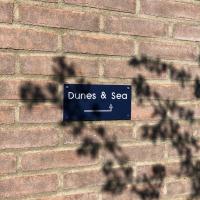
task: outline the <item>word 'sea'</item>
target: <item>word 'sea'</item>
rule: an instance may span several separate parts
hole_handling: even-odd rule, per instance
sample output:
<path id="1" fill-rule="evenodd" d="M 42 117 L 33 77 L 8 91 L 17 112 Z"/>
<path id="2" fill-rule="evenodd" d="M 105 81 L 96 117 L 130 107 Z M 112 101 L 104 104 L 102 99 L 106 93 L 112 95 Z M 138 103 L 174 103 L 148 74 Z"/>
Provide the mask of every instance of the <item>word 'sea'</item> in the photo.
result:
<path id="1" fill-rule="evenodd" d="M 112 92 L 112 99 L 119 99 L 117 100 L 123 99 L 124 100 L 128 98 L 127 94 L 126 93 L 122 94 L 118 93 L 117 94 L 114 92 Z"/>

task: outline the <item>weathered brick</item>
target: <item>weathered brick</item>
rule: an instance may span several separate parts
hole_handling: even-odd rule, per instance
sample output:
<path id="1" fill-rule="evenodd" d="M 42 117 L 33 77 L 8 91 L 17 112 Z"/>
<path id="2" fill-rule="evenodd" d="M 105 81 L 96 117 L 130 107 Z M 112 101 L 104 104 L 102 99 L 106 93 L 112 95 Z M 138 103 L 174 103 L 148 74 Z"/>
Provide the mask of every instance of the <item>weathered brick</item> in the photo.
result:
<path id="1" fill-rule="evenodd" d="M 164 166 L 166 173 L 166 177 L 177 177 L 180 172 L 180 163 L 176 162 L 174 162 L 170 163 L 160 164 Z M 153 167 L 157 165 L 157 164 L 153 165 L 147 165 L 137 166 L 136 171 L 136 176 L 140 176 L 144 175 L 144 174 L 148 176 L 152 176 L 153 175 L 152 170 Z"/>
<path id="2" fill-rule="evenodd" d="M 20 148 L 39 147 L 50 146 L 54 146 L 58 144 L 58 133 L 59 133 L 58 129 L 52 128 L 40 128 L 34 127 L 36 128 L 15 128 L 3 129 L 5 128 L 0 129 L 0 149 Z"/>
<path id="3" fill-rule="evenodd" d="M 179 156 L 178 152 L 177 152 L 176 148 L 171 147 L 173 146 L 168 146 L 168 150 L 167 148 L 168 152 L 168 157 L 173 158 L 178 158 Z"/>
<path id="4" fill-rule="evenodd" d="M 134 54 L 134 41 L 129 39 L 123 39 L 116 37 L 105 35 L 101 35 L 85 34 L 77 35 L 67 34 L 63 36 L 63 50 L 66 52 L 71 52 L 84 53 L 95 54 L 116 55 L 126 56 L 130 56 Z"/>
<path id="5" fill-rule="evenodd" d="M 187 144 L 183 144 L 183 148 L 182 146 L 181 148 L 173 145 L 172 147 L 172 145 L 168 145 L 167 148 L 168 157 L 171 158 L 179 158 L 181 153 L 181 155 L 186 155 L 186 153 L 184 153 L 183 149 L 186 145 Z M 194 147 L 196 146 L 191 144 L 190 147 L 188 144 L 189 148 L 190 151 L 191 155 L 192 156 L 200 156 L 200 152 Z M 197 143 L 199 146 L 199 141 Z M 184 139 L 183 140 L 184 142 Z"/>
<path id="6" fill-rule="evenodd" d="M 0 106 L 0 124 L 10 124 L 15 122 L 15 111 L 14 107 L 10 106 Z"/>
<path id="7" fill-rule="evenodd" d="M 106 134 L 111 137 L 116 137 L 116 139 L 120 141 L 129 141 L 132 139 L 133 139 L 132 127 L 130 126 L 103 126 L 105 133 Z M 63 132 L 64 140 L 64 144 L 68 144 L 81 143 L 81 138 L 74 136 L 78 133 L 71 127 L 66 127 Z M 82 136 L 83 134 L 85 138 L 87 136 L 92 137 L 97 137 L 98 134 L 96 130 L 97 127 L 92 127 L 94 128 L 88 127 L 84 127 L 82 131 L 79 132 Z"/>
<path id="8" fill-rule="evenodd" d="M 32 0 L 35 1 L 41 1 L 49 3 L 58 3 L 58 0 Z"/>
<path id="9" fill-rule="evenodd" d="M 0 83 L 0 91 L 1 89 L 0 95 L 0 99 L 19 99 L 20 97 L 20 87 L 21 83 L 20 81 L 6 80 L 1 80 Z"/>
<path id="10" fill-rule="evenodd" d="M 80 166 L 91 165 L 97 163 L 97 159 L 92 159 L 88 157 L 83 156 L 79 156 L 75 151 L 76 150 L 64 150 L 62 151 L 45 151 L 37 153 L 28 153 L 23 155 L 22 158 L 21 164 L 24 171 L 33 170 L 47 169 L 56 168 L 63 168 L 67 167 Z"/>
<path id="11" fill-rule="evenodd" d="M 11 173 L 17 172 L 16 171 L 16 156 L 9 154 L 3 154 L 5 155 L 0 155 L 0 166 L 1 166 L 0 170 L 0 174 Z"/>
<path id="12" fill-rule="evenodd" d="M 13 54 L 5 53 L 0 53 L 0 61 L 1 59 L 0 66 L 0 75 L 3 74 L 7 74 L 5 75 L 9 74 L 7 75 L 14 74 L 15 72 L 15 56 Z"/>
<path id="13" fill-rule="evenodd" d="M 57 3 L 59 1 L 57 0 L 42 0 L 42 1 L 46 2 L 51 3 Z M 36 1 L 41 1 L 41 0 L 33 0 Z"/>
<path id="14" fill-rule="evenodd" d="M 145 79 L 159 80 L 164 79 L 168 79 L 171 77 L 168 77 L 168 72 L 164 72 L 160 74 L 155 72 L 152 72 L 150 68 L 149 70 L 148 67 L 151 66 L 152 68 L 152 64 L 150 65 L 148 63 L 144 66 L 144 64 L 137 68 L 136 66 L 129 65 L 129 60 L 130 62 L 131 58 L 126 59 L 122 59 L 106 58 L 108 59 L 103 59 L 102 62 L 104 69 L 104 76 L 107 78 L 134 78 L 138 76 L 138 75 L 142 75 Z M 172 64 L 172 67 L 178 70 L 185 70 L 185 72 L 191 76 L 191 80 L 194 80 L 196 76 L 200 76 L 200 73 L 199 66 L 194 64 L 177 63 L 176 61 L 172 62 L 168 63 L 170 62 L 165 61 L 160 63 L 171 64 Z"/>
<path id="15" fill-rule="evenodd" d="M 30 109 L 26 106 L 24 106 L 20 107 L 20 111 L 19 120 L 21 123 L 46 123 L 61 122 L 62 120 L 62 114 L 60 109 L 56 106 L 52 106 L 38 105 L 39 106 L 35 106 Z"/>
<path id="16" fill-rule="evenodd" d="M 104 31 L 108 33 L 114 33 L 131 35 L 148 36 L 153 37 L 158 36 L 163 37 L 165 36 L 167 32 L 167 28 L 168 28 L 166 24 L 158 21 L 146 20 L 130 18 L 131 17 L 112 16 L 108 16 L 110 17 L 105 17 L 104 21 L 105 19 Z"/>
<path id="17" fill-rule="evenodd" d="M 187 101 L 190 103 L 183 104 L 181 105 L 183 109 L 183 111 L 173 113 L 173 118 L 177 120 L 180 119 L 185 119 L 185 122 L 191 122 L 192 119 L 195 120 L 195 119 L 199 119 L 200 117 L 200 113 L 199 106 L 200 106 L 199 104 L 195 102 L 193 104 L 193 101 Z M 190 129 L 188 130 L 192 131 L 191 126 L 193 125 L 190 123 L 189 125 Z M 185 113 L 185 115 L 184 114 L 180 114 L 182 115 L 181 118 L 179 114 L 182 113 L 180 112 Z M 180 126 L 184 128 L 184 126 L 182 125 Z M 183 117 L 187 117 L 186 119 Z M 180 107 L 180 104 L 176 104 L 179 105 Z M 188 112 L 188 115 L 186 115 L 187 114 Z"/>
<path id="18" fill-rule="evenodd" d="M 99 29 L 99 17 L 97 14 L 93 13 L 70 10 L 60 9 L 51 8 L 35 6 L 25 5 L 20 5 L 19 8 L 19 20 L 21 23 L 38 25 L 55 27 L 62 28 L 66 28 L 79 30 L 83 30 L 98 31 Z"/>
<path id="19" fill-rule="evenodd" d="M 86 76 L 97 77 L 98 75 L 98 61 L 94 59 L 90 59 L 81 57 L 69 57 L 69 56 L 64 59 L 66 65 L 65 70 L 62 69 L 63 66 L 55 64 L 53 61 L 54 57 L 55 59 L 57 57 L 49 56 L 44 56 L 40 55 L 42 56 L 21 56 L 20 58 L 20 62 L 22 73 L 26 74 L 43 75 L 53 75 L 58 76 L 54 70 L 54 68 L 61 72 L 67 70 L 67 69 L 72 70 L 75 72 L 73 73 L 67 73 L 66 76 Z"/>
<path id="20" fill-rule="evenodd" d="M 153 90 L 158 92 L 162 98 L 162 99 L 177 100 L 193 100 L 195 99 L 193 86 L 192 85 L 188 85 L 184 88 L 182 87 L 178 84 L 151 84 L 151 87 Z"/>
<path id="21" fill-rule="evenodd" d="M 190 194 L 191 190 L 191 185 L 189 180 L 179 180 L 177 181 L 171 182 L 166 184 L 167 191 L 167 195 L 173 197 L 179 195 Z"/>
<path id="22" fill-rule="evenodd" d="M 122 193 L 117 195 L 113 194 L 103 193 L 103 197 L 102 200 L 140 200 L 141 198 L 134 193 L 127 189 L 128 190 L 123 191 Z"/>
<path id="23" fill-rule="evenodd" d="M 147 145 L 140 145 L 136 146 L 124 147 L 124 151 L 128 156 L 130 161 L 137 162 L 143 162 L 147 161 L 151 162 L 155 161 L 159 161 L 163 159 L 165 154 L 165 146 L 163 145 L 149 145 L 145 144 Z"/>
<path id="24" fill-rule="evenodd" d="M 187 132 L 188 130 L 189 134 L 193 135 L 196 139 L 199 139 L 200 135 L 200 131 L 199 133 L 200 129 L 200 128 L 198 124 L 194 125 L 188 125 L 186 129 Z"/>
<path id="25" fill-rule="evenodd" d="M 192 26 L 180 24 L 179 24 L 175 26 L 174 35 L 175 38 L 185 40 L 196 41 L 200 41 L 200 26 Z"/>
<path id="26" fill-rule="evenodd" d="M 155 117 L 153 117 L 153 113 L 154 111 L 152 107 L 150 106 L 140 106 L 133 104 L 132 106 L 131 119 L 134 120 L 155 120 Z"/>
<path id="27" fill-rule="evenodd" d="M 32 29 L 9 28 L 5 27 L 1 27 L 0 30 L 0 48 L 13 49 L 18 49 L 35 50 L 52 51 L 56 51 L 57 49 L 58 42 L 58 38 L 56 34 L 48 32 L 41 31 L 37 31 Z"/>
<path id="28" fill-rule="evenodd" d="M 86 6 L 101 8 L 113 10 L 116 10 L 128 12 L 135 13 L 136 3 L 136 1 L 134 0 L 123 0 L 125 1 L 118 0 L 112 1 L 114 0 L 64 0 L 65 2 L 65 3 L 81 5 Z"/>
<path id="29" fill-rule="evenodd" d="M 97 200 L 99 199 L 99 195 L 94 193 L 85 193 L 81 194 L 73 194 L 65 196 L 48 197 L 47 197 L 36 199 L 39 200 Z"/>
<path id="30" fill-rule="evenodd" d="M 1 89 L 0 95 L 0 99 L 19 99 L 21 98 L 22 88 L 26 85 L 28 85 L 26 81 L 16 80 L 3 80 L 1 81 L 0 82 L 0 91 Z M 59 87 L 55 83 L 50 81 L 45 81 L 41 80 L 39 81 L 34 81 L 32 84 L 38 87 L 43 94 L 45 95 L 46 99 L 52 99 L 52 94 L 53 93 L 49 92 L 48 87 L 50 84 L 54 84 L 55 87 Z M 28 99 L 33 99 L 38 100 L 36 99 L 40 97 L 36 97 L 34 93 L 32 93 L 32 97 L 31 95 Z"/>
<path id="31" fill-rule="evenodd" d="M 185 18 L 199 20 L 200 18 L 200 6 L 196 4 L 189 3 L 175 2 L 167 0 L 150 0 L 152 1 L 146 0 L 141 0 L 141 13 L 144 14 L 157 16 L 173 18 Z"/>
<path id="32" fill-rule="evenodd" d="M 11 23 L 13 19 L 13 3 L 5 2 L 0 2 L 0 22 Z"/>
<path id="33" fill-rule="evenodd" d="M 99 186 L 103 184 L 104 178 L 105 175 L 101 172 L 96 170 L 91 170 L 93 171 L 86 171 L 78 172 L 66 173 L 64 174 L 64 178 L 63 182 L 64 186 L 62 186 L 66 189 L 75 188 L 77 189 L 85 187 L 90 187 Z"/>
<path id="34" fill-rule="evenodd" d="M 176 177 L 180 174 L 181 168 L 181 164 L 178 162 L 173 162 L 165 164 L 166 172 L 166 177 Z"/>
<path id="35" fill-rule="evenodd" d="M 139 48 L 140 53 L 143 54 L 154 57 L 156 57 L 168 59 L 187 60 L 197 60 L 198 55 L 197 48 L 196 46 L 187 44 L 188 45 L 184 44 L 164 43 L 165 42 L 159 43 L 157 42 L 153 43 L 141 42 Z"/>
<path id="36" fill-rule="evenodd" d="M 145 77 L 145 79 L 167 79 L 167 73 L 164 73 L 160 75 L 158 75 L 145 69 L 142 68 L 144 67 L 138 68 L 134 68 L 134 67 L 129 65 L 129 63 L 130 59 L 125 60 L 113 59 L 105 59 L 103 60 L 104 72 L 104 76 L 107 78 L 134 78 L 138 76 L 139 75 L 141 75 Z"/>
<path id="37" fill-rule="evenodd" d="M 17 198 L 34 194 L 36 194 L 44 192 L 52 192 L 57 190 L 58 186 L 58 179 L 56 175 L 52 174 L 50 175 L 38 175 L 32 176 L 14 177 L 0 180 L 0 189 L 1 187 L 0 193 L 0 197 L 3 198 Z"/>
<path id="38" fill-rule="evenodd" d="M 181 70 L 179 71 L 184 70 L 185 70 L 185 71 L 189 76 L 190 74 L 190 80 L 196 80 L 194 79 L 198 76 L 200 76 L 200 72 L 199 67 L 197 64 L 183 64 L 174 62 L 172 66 L 176 69 Z"/>
<path id="39" fill-rule="evenodd" d="M 129 146 L 124 146 L 120 145 L 121 147 L 121 153 L 118 154 L 122 155 L 127 158 L 129 162 L 134 162 L 135 164 L 139 164 L 145 162 L 160 162 L 164 159 L 165 155 L 165 145 L 163 144 L 139 144 L 135 145 Z M 111 153 L 106 150 L 105 149 L 102 153 L 102 161 L 112 160 L 113 158 L 113 157 L 112 153 Z"/>
<path id="40" fill-rule="evenodd" d="M 190 105 L 186 105 L 185 107 L 190 110 L 194 112 L 194 117 L 195 119 L 199 119 L 200 117 L 200 112 L 199 108 L 200 110 L 200 106 L 197 102 L 197 104 L 193 104 L 191 103 Z"/>
<path id="41" fill-rule="evenodd" d="M 178 122 L 180 126 L 179 131 L 177 131 L 181 134 L 186 133 L 189 135 L 187 136 L 191 136 L 198 137 L 199 135 L 199 126 L 197 125 L 191 124 L 189 123 L 186 125 L 187 124 L 183 124 Z M 134 131 L 136 135 L 136 139 L 143 139 L 143 133 L 142 129 L 143 125 L 145 125 L 145 121 L 144 124 L 139 125 L 138 127 L 137 125 Z M 155 125 L 158 123 L 156 122 L 152 123 L 151 124 L 151 125 Z M 166 134 L 166 137 L 169 137 L 170 135 L 171 134 Z M 158 140 L 160 139 L 160 135 L 158 135 Z M 173 119 L 176 120 L 176 118 Z M 150 123 L 147 124 L 150 125 Z M 170 138 L 165 138 L 168 139 Z M 187 110 L 187 107 L 186 108 Z"/>

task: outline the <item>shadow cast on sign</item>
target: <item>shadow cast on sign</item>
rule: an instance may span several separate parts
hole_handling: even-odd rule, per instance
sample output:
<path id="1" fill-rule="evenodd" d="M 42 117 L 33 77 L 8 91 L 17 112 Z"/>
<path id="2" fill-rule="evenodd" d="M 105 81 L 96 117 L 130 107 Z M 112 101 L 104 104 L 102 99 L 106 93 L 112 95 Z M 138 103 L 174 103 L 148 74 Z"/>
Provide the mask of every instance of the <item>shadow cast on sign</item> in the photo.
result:
<path id="1" fill-rule="evenodd" d="M 171 80 L 180 83 L 180 87 L 185 88 L 187 84 L 192 78 L 189 72 L 183 69 L 176 69 L 173 65 L 162 62 L 158 59 L 152 59 L 145 56 L 140 58 L 134 57 L 130 60 L 130 67 L 141 70 L 141 74 L 133 78 L 132 82 L 137 102 L 139 106 L 143 106 L 145 103 L 149 103 L 153 109 L 152 119 L 157 120 L 152 124 L 145 123 L 141 128 L 141 132 L 142 138 L 150 140 L 155 143 L 159 140 L 166 140 L 170 141 L 173 148 L 178 152 L 180 159 L 180 169 L 176 176 L 186 176 L 190 178 L 191 182 L 191 194 L 190 198 L 193 199 L 200 197 L 200 160 L 194 160 L 194 152 L 199 150 L 198 141 L 187 131 L 183 130 L 179 120 L 186 121 L 191 126 L 194 122 L 194 114 L 192 110 L 178 104 L 176 101 L 165 98 L 154 89 L 147 81 L 142 72 L 145 70 L 153 74 L 161 75 L 168 73 Z M 147 173 L 133 177 L 133 169 L 129 164 L 129 158 L 119 144 L 116 136 L 111 136 L 103 126 L 95 126 L 94 123 L 89 124 L 93 129 L 90 136 L 84 134 L 84 129 L 88 128 L 84 121 L 74 123 L 70 122 L 61 122 L 60 126 L 70 126 L 73 130 L 73 137 L 81 137 L 81 142 L 80 146 L 77 150 L 78 155 L 83 156 L 89 156 L 95 159 L 100 154 L 100 150 L 106 151 L 112 155 L 112 159 L 107 159 L 102 166 L 102 170 L 107 180 L 103 184 L 102 190 L 115 195 L 120 194 L 128 188 L 134 193 L 138 195 L 142 200 L 159 199 L 164 179 L 166 176 L 166 167 L 161 164 L 153 165 L 151 169 L 151 176 Z M 53 69 L 54 73 L 52 83 L 48 83 L 42 87 L 32 82 L 28 82 L 22 85 L 20 91 L 22 101 L 25 102 L 30 110 L 36 104 L 46 102 L 51 102 L 63 109 L 62 94 L 59 90 L 59 85 L 63 86 L 67 77 L 76 76 L 74 65 L 69 65 L 65 63 L 65 57 L 57 57 L 53 59 L 54 63 Z M 194 87 L 194 97 L 200 98 L 200 82 L 198 77 L 196 77 Z M 80 78 L 78 83 L 85 84 L 89 84 L 84 78 Z M 94 138 L 94 135 L 99 136 Z"/>

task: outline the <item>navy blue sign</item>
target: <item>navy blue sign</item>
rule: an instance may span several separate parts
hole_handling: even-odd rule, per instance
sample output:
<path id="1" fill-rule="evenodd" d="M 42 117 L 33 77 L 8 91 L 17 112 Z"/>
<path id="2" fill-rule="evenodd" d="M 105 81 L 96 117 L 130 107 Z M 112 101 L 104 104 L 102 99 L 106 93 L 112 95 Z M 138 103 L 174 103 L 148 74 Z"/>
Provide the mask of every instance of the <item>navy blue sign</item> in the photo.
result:
<path id="1" fill-rule="evenodd" d="M 64 105 L 63 120 L 66 121 L 70 121 L 81 120 L 79 121 L 88 120 L 131 120 L 131 85 L 101 85 L 79 84 L 64 84 L 64 100 L 63 107 Z"/>

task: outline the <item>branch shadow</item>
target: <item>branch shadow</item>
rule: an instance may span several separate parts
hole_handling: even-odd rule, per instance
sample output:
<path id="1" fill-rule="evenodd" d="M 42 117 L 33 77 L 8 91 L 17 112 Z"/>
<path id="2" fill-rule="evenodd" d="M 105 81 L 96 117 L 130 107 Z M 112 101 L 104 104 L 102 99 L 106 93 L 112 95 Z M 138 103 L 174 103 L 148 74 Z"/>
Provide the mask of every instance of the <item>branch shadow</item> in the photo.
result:
<path id="1" fill-rule="evenodd" d="M 178 152 L 180 159 L 180 169 L 176 176 L 186 176 L 190 178 L 192 187 L 190 198 L 193 199 L 200 197 L 200 160 L 194 160 L 193 151 L 198 151 L 199 147 L 197 139 L 188 132 L 181 129 L 181 124 L 177 121 L 181 120 L 185 121 L 190 125 L 195 124 L 194 112 L 190 109 L 178 104 L 176 101 L 164 98 L 150 85 L 142 74 L 140 74 L 132 79 L 132 84 L 134 88 L 135 96 L 138 105 L 143 106 L 148 102 L 153 109 L 152 119 L 156 119 L 156 123 L 152 124 L 146 124 L 141 127 L 141 132 L 142 138 L 156 143 L 160 140 L 164 141 L 168 140 L 174 149 Z M 84 135 L 84 130 L 87 126 L 83 120 L 76 123 L 62 121 L 59 125 L 63 127 L 70 126 L 73 130 L 72 134 L 74 138 L 81 137 L 81 143 L 77 151 L 78 156 L 89 156 L 94 159 L 97 158 L 101 150 L 104 150 L 113 156 L 105 161 L 102 166 L 102 171 L 106 178 L 102 187 L 102 191 L 116 195 L 123 193 L 128 189 L 133 193 L 137 195 L 143 200 L 151 200 L 160 198 L 164 180 L 166 176 L 166 167 L 161 164 L 156 164 L 151 167 L 151 176 L 146 173 L 138 175 L 135 178 L 133 169 L 129 161 L 129 157 L 120 145 L 116 136 L 111 136 L 103 126 L 98 126 L 91 123 L 92 131 L 92 136 Z M 59 109 L 63 109 L 62 91 L 59 90 L 59 86 L 63 86 L 67 78 L 77 76 L 74 68 L 74 64 L 67 64 L 64 57 L 56 57 L 52 60 L 54 61 L 53 70 L 52 83 L 48 83 L 43 87 L 31 82 L 27 82 L 21 86 L 20 91 L 21 100 L 25 103 L 30 110 L 37 104 L 48 102 L 55 104 Z M 180 87 L 184 89 L 193 76 L 184 69 L 176 69 L 172 64 L 168 64 L 157 59 L 152 59 L 142 55 L 141 58 L 133 57 L 128 64 L 135 69 L 142 69 L 155 74 L 159 75 L 166 73 L 170 74 L 170 79 L 179 83 Z M 194 97 L 200 98 L 200 79 L 196 77 L 194 87 Z M 91 84 L 83 78 L 79 78 L 78 83 L 83 84 Z M 77 103 L 77 110 L 79 106 Z"/>
<path id="2" fill-rule="evenodd" d="M 138 75 L 132 82 L 135 88 L 135 95 L 139 106 L 143 106 L 147 102 L 152 106 L 153 110 L 152 118 L 156 118 L 157 122 L 155 124 L 151 125 L 146 124 L 141 127 L 141 132 L 142 138 L 150 140 L 154 143 L 158 142 L 158 140 L 165 141 L 169 141 L 178 154 L 180 161 L 180 169 L 176 176 L 185 176 L 189 178 L 191 182 L 191 194 L 189 198 L 190 199 L 200 198 L 200 167 L 200 160 L 195 159 L 195 152 L 199 151 L 199 147 L 198 140 L 187 130 L 182 129 L 181 124 L 179 120 L 186 121 L 191 127 L 195 122 L 194 111 L 184 106 L 179 105 L 175 100 L 167 99 L 162 96 L 154 89 L 150 86 L 142 75 Z M 140 69 L 143 68 L 146 70 L 156 74 L 159 76 L 164 73 L 168 73 L 171 80 L 177 82 L 183 90 L 187 85 L 188 81 L 192 81 L 193 76 L 184 69 L 176 69 L 173 65 L 162 62 L 158 59 L 152 59 L 146 56 L 141 56 L 141 58 L 133 57 L 129 63 L 132 67 Z M 193 87 L 193 95 L 195 98 L 199 98 L 199 92 L 200 86 L 199 77 L 196 75 Z"/>

